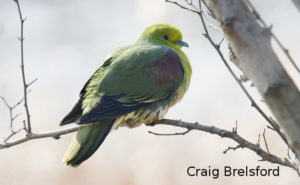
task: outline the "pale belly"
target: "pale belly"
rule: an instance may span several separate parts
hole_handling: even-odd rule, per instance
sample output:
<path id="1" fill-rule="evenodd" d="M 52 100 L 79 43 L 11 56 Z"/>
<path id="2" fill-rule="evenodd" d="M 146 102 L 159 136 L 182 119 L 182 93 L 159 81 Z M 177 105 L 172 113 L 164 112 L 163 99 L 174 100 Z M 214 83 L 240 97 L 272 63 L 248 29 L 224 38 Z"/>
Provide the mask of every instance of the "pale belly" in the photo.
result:
<path id="1" fill-rule="evenodd" d="M 169 108 L 169 106 L 151 106 L 149 107 L 145 107 L 132 112 L 128 114 L 122 116 L 118 118 L 117 119 L 114 124 L 112 130 L 121 127 L 127 127 L 132 128 L 137 127 L 144 123 L 145 124 L 150 124 L 158 120 L 159 120 L 163 119 Z"/>
<path id="2" fill-rule="evenodd" d="M 116 129 L 120 127 L 127 127 L 132 128 L 137 127 L 144 123 L 145 124 L 150 124 L 156 121 L 163 119 L 167 112 L 170 107 L 174 105 L 179 101 L 181 100 L 187 88 L 181 86 L 170 98 L 163 100 L 165 101 L 158 102 L 146 107 L 141 108 L 128 114 L 118 117 L 113 126 L 112 130 Z"/>

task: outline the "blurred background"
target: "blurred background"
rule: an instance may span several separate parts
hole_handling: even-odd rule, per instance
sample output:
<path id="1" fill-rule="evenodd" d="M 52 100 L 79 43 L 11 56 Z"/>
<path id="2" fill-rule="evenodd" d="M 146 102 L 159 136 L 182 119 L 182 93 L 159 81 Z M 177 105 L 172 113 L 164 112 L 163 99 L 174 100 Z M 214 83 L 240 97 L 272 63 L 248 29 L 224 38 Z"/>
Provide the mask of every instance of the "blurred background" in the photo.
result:
<path id="1" fill-rule="evenodd" d="M 233 79 L 208 41 L 202 36 L 203 30 L 199 17 L 163 0 L 109 0 L 89 0 L 85 1 L 75 0 L 20 0 L 23 16 L 27 18 L 25 25 L 25 60 L 27 81 L 39 78 L 31 87 L 32 91 L 29 94 L 29 104 L 34 132 L 44 132 L 60 129 L 58 125 L 63 116 L 69 111 L 78 99 L 79 92 L 92 73 L 100 66 L 109 52 L 117 47 L 133 43 L 146 26 L 161 23 L 174 25 L 182 31 L 185 40 L 191 47 L 184 49 L 191 61 L 193 72 L 190 89 L 180 103 L 170 109 L 167 118 L 212 125 L 226 129 L 233 129 L 237 120 L 239 133 L 250 141 L 256 143 L 267 123 L 250 105 L 249 101 Z M 149 130 L 161 133 L 172 133 L 184 130 L 168 126 L 158 126 L 152 127 L 142 126 L 135 129 L 121 128 L 111 133 L 100 148 L 92 157 L 77 168 L 66 167 L 61 160 L 74 134 L 64 135 L 59 141 L 50 138 L 35 140 L 0 151 L 0 185 L 40 185 L 63 185 L 67 184 L 80 185 L 106 184 L 129 185 L 141 184 L 145 185 L 216 184 L 263 184 L 267 185 L 278 184 L 299 184 L 299 178 L 293 170 L 280 166 L 280 177 L 226 177 L 222 175 L 217 180 L 210 177 L 189 177 L 185 171 L 192 165 L 201 168 L 217 168 L 222 169 L 226 164 L 236 168 L 253 167 L 259 165 L 263 168 L 274 168 L 278 166 L 265 162 L 259 162 L 259 157 L 254 153 L 246 149 L 241 149 L 222 154 L 227 147 L 237 145 L 233 141 L 199 131 L 193 131 L 183 136 L 156 136 L 148 134 Z M 16 4 L 11 0 L 0 0 L 0 95 L 6 98 L 10 104 L 16 103 L 22 96 L 19 40 L 20 25 Z M 300 59 L 299 44 L 300 36 L 299 13 L 290 1 L 282 0 L 252 0 L 254 5 L 268 24 L 273 24 L 273 31 L 290 51 L 294 59 Z M 287 147 L 274 132 L 268 129 L 266 134 L 270 151 L 275 154 L 286 157 Z M 0 136 L 1 140 L 9 134 L 9 111 L 0 101 Z M 299 85 L 299 78 L 277 46 L 274 46 L 280 58 L 297 84 Z M 24 113 L 15 121 L 15 128 L 20 128 L 25 115 L 22 105 L 14 113 Z M 221 35 L 215 31 L 211 30 L 216 43 L 222 39 Z M 250 86 L 250 91 L 259 103 L 260 99 L 254 88 Z M 227 56 L 227 44 L 223 43 L 222 49 Z M 271 115 L 265 106 L 261 103 L 266 112 Z"/>

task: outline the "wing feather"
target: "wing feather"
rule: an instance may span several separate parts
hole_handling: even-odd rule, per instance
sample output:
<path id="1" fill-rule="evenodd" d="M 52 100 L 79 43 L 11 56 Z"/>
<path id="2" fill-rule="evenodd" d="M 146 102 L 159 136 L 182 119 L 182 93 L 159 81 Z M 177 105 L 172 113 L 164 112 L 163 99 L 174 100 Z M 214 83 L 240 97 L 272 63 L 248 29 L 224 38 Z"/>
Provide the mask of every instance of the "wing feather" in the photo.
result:
<path id="1" fill-rule="evenodd" d="M 103 75 L 104 68 L 106 68 L 110 65 L 112 61 L 111 58 L 108 58 L 103 64 L 101 67 L 96 70 L 90 78 L 85 84 L 81 91 L 80 90 L 80 95 L 79 99 L 72 109 L 63 119 L 60 123 L 60 126 L 68 124 L 73 123 L 79 120 L 83 113 L 82 104 L 84 99 L 84 95 L 86 94 L 88 89 L 86 88 L 89 86 L 91 86 L 91 82 L 96 79 Z"/>
<path id="2" fill-rule="evenodd" d="M 132 48 L 134 51 L 126 51 L 113 58 L 114 62 L 109 67 L 99 82 L 97 94 L 101 96 L 99 100 L 90 110 L 85 113 L 77 123 L 80 124 L 84 124 L 93 123 L 116 118 L 156 102 L 162 101 L 171 96 L 182 83 L 184 72 L 179 58 L 173 50 L 166 47 L 161 46 L 154 48 L 145 48 L 136 52 L 137 48 Z M 83 92 L 83 96 L 88 99 L 89 97 L 89 83 Z"/>

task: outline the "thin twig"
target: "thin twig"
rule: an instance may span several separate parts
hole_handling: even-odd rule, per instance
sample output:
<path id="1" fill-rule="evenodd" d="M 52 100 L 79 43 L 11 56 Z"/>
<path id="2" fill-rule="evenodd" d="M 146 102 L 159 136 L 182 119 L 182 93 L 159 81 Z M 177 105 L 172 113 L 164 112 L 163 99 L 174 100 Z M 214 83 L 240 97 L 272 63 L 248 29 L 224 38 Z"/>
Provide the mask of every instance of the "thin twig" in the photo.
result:
<path id="1" fill-rule="evenodd" d="M 208 18 L 204 13 L 203 15 L 206 21 L 206 23 L 208 26 L 209 27 L 221 34 L 224 35 L 223 31 L 216 26 L 211 23 Z M 208 15 L 212 17 L 213 18 L 211 14 L 210 13 L 209 11 L 208 14 Z"/>
<path id="2" fill-rule="evenodd" d="M 261 134 L 259 132 L 258 137 L 257 145 L 260 146 L 260 138 Z"/>
<path id="3" fill-rule="evenodd" d="M 272 129 L 270 129 L 276 132 L 276 133 L 280 135 L 280 136 L 289 148 L 294 152 L 294 151 L 290 145 L 286 137 L 282 131 L 281 130 L 278 123 L 271 117 L 268 118 L 270 119 L 272 123 L 271 125 Z M 268 128 L 270 128 L 269 126 Z"/>
<path id="4" fill-rule="evenodd" d="M 270 151 L 267 143 L 266 136 L 266 131 L 264 128 L 264 131 L 262 135 L 263 135 L 264 143 L 268 153 L 270 154 Z"/>
<path id="5" fill-rule="evenodd" d="M 234 128 L 233 126 L 232 132 L 237 132 L 238 128 L 238 123 L 236 119 L 236 123 L 235 121 L 236 124 Z"/>
<path id="6" fill-rule="evenodd" d="M 24 97 L 23 97 L 13 106 L 11 107 L 14 108 L 18 106 L 24 101 Z M 29 92 L 30 91 L 27 91 L 27 95 Z"/>
<path id="7" fill-rule="evenodd" d="M 148 131 L 148 133 L 159 136 L 169 136 L 180 135 L 184 135 L 190 132 L 192 130 L 188 129 L 187 130 L 183 132 L 171 133 L 158 133 L 150 131 Z"/>
<path id="8" fill-rule="evenodd" d="M 0 96 L 0 97 L 6 106 L 10 109 L 12 108 L 8 103 L 4 97 Z"/>
<path id="9" fill-rule="evenodd" d="M 289 60 L 297 71 L 300 72 L 300 68 L 297 65 L 295 61 L 291 56 L 288 49 L 286 49 L 278 38 L 271 30 L 272 29 L 269 29 L 272 37 L 273 37 L 275 41 L 278 45 L 283 51 Z M 245 1 L 252 12 L 260 22 L 265 28 L 270 28 L 273 26 L 268 26 L 265 21 L 261 18 L 260 14 L 258 13 L 253 5 L 249 0 L 245 0 Z"/>
<path id="10" fill-rule="evenodd" d="M 199 14 L 197 13 L 201 13 L 197 10 L 194 10 L 186 7 L 182 5 L 175 1 L 165 0 L 165 2 L 172 3 L 178 6 L 183 9 L 193 12 Z"/>
<path id="11" fill-rule="evenodd" d="M 12 131 L 10 135 L 6 138 L 5 137 L 4 143 L 5 143 L 11 138 L 15 135 L 19 133 L 21 131 L 25 129 L 26 128 L 21 128 L 16 131 Z"/>
<path id="12" fill-rule="evenodd" d="M 13 116 L 13 112 L 16 107 L 20 105 L 23 100 L 23 98 L 19 100 L 16 104 L 12 106 L 8 104 L 7 100 L 2 96 L 0 96 L 0 100 L 1 98 L 2 100 L 5 104 L 6 106 L 9 110 L 10 126 L 11 134 L 4 140 L 7 140 L 12 136 L 16 134 L 16 131 L 14 131 L 13 124 L 13 123 L 15 120 L 20 114 L 21 113 L 14 115 L 16 116 Z"/>
<path id="13" fill-rule="evenodd" d="M 14 106 L 10 106 L 7 101 L 4 97 L 0 96 L 0 97 L 6 106 L 9 110 L 10 124 L 10 128 L 11 132 L 14 132 L 13 127 L 13 120 L 14 122 L 13 115 L 13 110 L 15 107 Z"/>
<path id="14" fill-rule="evenodd" d="M 12 121 L 13 121 L 21 115 L 21 113 L 19 113 L 15 115 L 12 119 Z"/>
<path id="15" fill-rule="evenodd" d="M 17 5 L 19 16 L 21 26 L 20 37 L 19 37 L 21 48 L 21 66 L 20 64 L 22 75 L 23 89 L 24 101 L 24 105 L 26 113 L 27 123 L 27 132 L 30 133 L 31 133 L 31 125 L 29 108 L 28 104 L 27 89 L 29 85 L 26 82 L 25 70 L 24 65 L 24 23 L 26 19 L 27 18 L 23 18 L 19 2 L 19 0 L 14 0 L 14 1 Z"/>
<path id="16" fill-rule="evenodd" d="M 196 10 L 198 8 L 194 5 L 193 0 L 188 1 L 190 0 L 185 0 L 186 3 L 194 9 Z"/>
<path id="17" fill-rule="evenodd" d="M 38 80 L 36 77 L 35 79 L 31 81 L 31 82 L 27 84 L 27 88 L 32 85 L 32 84 Z"/>
<path id="18" fill-rule="evenodd" d="M 240 148 L 242 148 L 242 146 L 240 145 L 238 145 L 234 147 L 230 147 L 230 146 L 225 150 L 223 152 L 225 155 L 228 151 L 233 150 L 234 151 Z"/>

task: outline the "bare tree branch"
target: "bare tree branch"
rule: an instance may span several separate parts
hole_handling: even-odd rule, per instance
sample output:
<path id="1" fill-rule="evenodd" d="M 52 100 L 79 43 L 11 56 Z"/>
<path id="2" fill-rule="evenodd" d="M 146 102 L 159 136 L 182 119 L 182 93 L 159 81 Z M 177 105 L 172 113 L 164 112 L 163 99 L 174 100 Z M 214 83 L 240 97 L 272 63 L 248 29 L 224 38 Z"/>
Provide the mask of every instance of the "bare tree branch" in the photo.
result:
<path id="1" fill-rule="evenodd" d="M 79 126 L 73 126 L 75 127 L 66 128 L 68 129 L 63 129 L 55 131 L 43 133 L 29 133 L 26 135 L 13 141 L 7 142 L 3 142 L 5 143 L 0 144 L 0 149 L 8 148 L 19 144 L 24 143 L 31 140 L 43 138 L 50 138 L 59 139 L 60 137 L 60 136 L 68 134 L 74 132 L 78 130 Z"/>
<path id="2" fill-rule="evenodd" d="M 276 123 L 272 118 L 267 116 L 266 114 L 260 107 L 253 98 L 245 87 L 242 82 L 233 71 L 225 58 L 221 50 L 220 49 L 221 42 L 218 44 L 215 43 L 212 39 L 207 28 L 205 20 L 204 21 L 203 11 L 199 11 L 201 12 L 198 14 L 200 16 L 201 22 L 205 32 L 203 35 L 208 39 L 211 44 L 215 49 L 219 55 L 222 61 L 242 90 L 247 97 L 250 101 L 251 102 L 251 106 L 255 108 L 263 117 L 279 135 L 280 135 L 287 145 L 289 145 L 285 136 L 281 131 L 277 125 L 274 123 Z M 201 1 L 199 1 L 200 10 L 201 8 Z"/>
<path id="3" fill-rule="evenodd" d="M 18 133 L 22 130 L 24 130 L 27 128 L 23 127 L 16 131 L 14 129 L 14 125 L 13 127 L 14 122 L 16 119 L 20 114 L 21 113 L 14 115 L 14 113 L 13 112 L 15 108 L 19 106 L 22 102 L 24 99 L 22 98 L 14 105 L 13 106 L 9 105 L 7 101 L 4 97 L 0 96 L 0 100 L 1 98 L 2 100 L 6 106 L 9 110 L 10 126 L 9 125 L 11 133 L 7 138 L 6 137 L 4 141 L 6 142 L 7 141 L 13 136 Z"/>
<path id="4" fill-rule="evenodd" d="M 297 154 L 295 146 L 291 147 L 292 143 L 288 141 L 286 136 L 281 130 L 277 122 L 273 119 L 265 114 L 265 112 L 260 108 L 256 102 L 249 93 L 242 83 L 242 82 L 235 74 L 229 65 L 222 53 L 220 49 L 221 41 L 218 45 L 214 42 L 209 33 L 206 25 L 211 25 L 207 24 L 204 18 L 203 11 L 201 7 L 201 1 L 203 1 L 208 7 L 209 11 L 214 13 L 209 13 L 213 18 L 220 22 L 221 22 L 221 26 L 223 30 L 219 33 L 222 33 L 226 31 L 224 28 L 224 23 L 220 21 L 213 11 L 217 11 L 213 9 L 220 8 L 223 4 L 221 3 L 227 4 L 223 1 L 215 0 L 212 1 L 206 0 L 199 0 L 199 8 L 196 12 L 200 17 L 205 33 L 203 34 L 208 40 L 211 44 L 216 50 L 225 65 L 231 74 L 239 85 L 250 101 L 252 106 L 262 115 L 269 124 L 268 128 L 270 128 L 278 133 L 279 135 L 292 151 Z M 274 38 L 281 48 L 285 53 L 296 69 L 299 71 L 299 69 L 292 58 L 289 54 L 287 49 L 285 49 L 276 36 L 272 33 L 270 29 L 269 30 Z M 259 15 L 253 7 L 251 12 L 260 20 L 262 24 L 266 26 L 265 22 L 261 19 L 260 19 Z M 236 60 L 242 60 L 235 56 L 235 52 L 232 52 L 233 56 L 235 59 L 235 63 L 242 71 L 244 70 L 240 68 L 239 61 Z M 219 7 L 213 7 L 215 8 L 210 7 L 206 4 L 212 4 L 214 3 L 220 3 Z M 242 147 L 239 145 L 235 147 L 229 147 L 225 152 L 229 150 L 234 150 Z M 265 136 L 264 132 L 263 137 L 268 153 L 269 150 Z M 229 8 L 221 11 L 222 12 L 228 11 L 229 14 L 235 11 Z M 172 1 L 167 1 L 177 5 L 179 4 Z M 260 142 L 260 136 L 259 134 L 258 145 Z M 190 7 L 192 2 L 187 3 Z M 249 5 L 247 6 L 252 6 L 248 0 Z M 227 3 L 232 3 L 232 1 L 228 1 Z M 183 5 L 178 6 L 182 8 Z M 300 130 L 298 128 L 295 132 Z M 195 10 L 195 6 L 191 6 L 194 8 Z M 292 115 L 295 116 L 295 114 Z M 231 51 L 231 46 L 230 49 Z"/>
<path id="5" fill-rule="evenodd" d="M 201 1 L 199 1 L 200 10 L 196 11 L 192 11 L 200 16 L 201 22 L 205 32 L 203 35 L 207 38 L 211 45 L 212 45 L 219 55 L 222 61 L 228 70 L 240 87 L 250 101 L 251 102 L 251 106 L 255 108 L 271 126 L 271 127 L 275 127 L 274 121 L 269 117 L 266 115 L 264 111 L 260 108 L 256 102 L 252 97 L 241 81 L 233 71 L 225 58 L 221 50 L 220 51 L 220 46 L 223 40 L 223 39 L 217 44 L 215 43 L 209 33 L 206 22 L 205 22 L 203 14 L 203 11 L 201 7 Z M 176 2 L 167 0 L 167 2 L 172 3 L 180 7 L 181 8 L 188 10 L 191 10 L 187 8 L 183 8 L 185 6 L 181 5 L 180 5 Z M 276 128 L 273 129 L 280 133 L 279 135 L 285 140 L 283 141 L 287 141 L 283 133 L 281 133 L 280 129 L 274 129 Z"/>
<path id="6" fill-rule="evenodd" d="M 24 23 L 26 19 L 27 18 L 23 18 L 19 2 L 19 0 L 14 0 L 14 1 L 17 5 L 19 16 L 21 26 L 20 37 L 19 37 L 21 49 L 21 66 L 20 64 L 22 75 L 23 89 L 24 101 L 24 105 L 26 113 L 27 121 L 27 129 L 26 129 L 28 133 L 31 133 L 31 124 L 29 108 L 28 103 L 27 90 L 30 85 L 37 80 L 33 80 L 31 83 L 27 84 L 26 80 L 24 64 Z"/>
<path id="7" fill-rule="evenodd" d="M 228 151 L 233 150 L 234 151 L 240 148 L 242 148 L 242 146 L 240 145 L 238 145 L 234 147 L 230 147 L 230 146 L 225 150 L 223 152 L 225 155 Z"/>
<path id="8" fill-rule="evenodd" d="M 270 155 L 270 152 L 266 138 L 266 131 L 264 128 L 264 131 L 262 135 L 263 135 L 264 143 L 267 151 Z"/>
<path id="9" fill-rule="evenodd" d="M 268 162 L 279 164 L 283 166 L 289 167 L 295 170 L 299 174 L 298 168 L 297 164 L 290 160 L 286 158 L 281 158 L 274 155 L 270 154 L 262 149 L 259 145 L 252 143 L 243 138 L 233 129 L 233 131 L 229 131 L 212 126 L 208 126 L 197 123 L 190 123 L 179 120 L 164 119 L 159 121 L 155 122 L 156 126 L 158 124 L 163 125 L 167 125 L 185 128 L 189 131 L 182 132 L 181 135 L 186 132 L 193 130 L 198 130 L 218 135 L 222 137 L 231 139 L 237 142 L 239 147 L 235 147 L 235 149 L 240 148 L 247 148 L 253 151 L 262 158 L 263 161 L 270 161 Z M 70 128 L 44 133 L 37 134 L 31 133 L 23 137 L 10 142 L 0 144 L 0 149 L 8 148 L 31 140 L 43 138 L 50 138 L 59 139 L 63 135 L 69 134 L 78 130 L 79 126 L 75 126 Z M 178 134 L 172 134 L 175 135 L 180 135 Z M 232 149 L 234 148 L 229 148 Z"/>
<path id="10" fill-rule="evenodd" d="M 169 2 L 175 4 L 183 9 L 187 10 L 191 12 L 197 13 L 201 13 L 197 10 L 188 8 L 182 5 L 175 1 L 165 0 L 165 2 Z"/>
<path id="11" fill-rule="evenodd" d="M 158 133 L 150 131 L 148 131 L 148 133 L 159 136 L 171 136 L 180 135 L 184 135 L 190 132 L 192 130 L 188 129 L 187 130 L 183 132 L 171 133 Z"/>
<path id="12" fill-rule="evenodd" d="M 4 139 L 4 143 L 5 143 L 11 138 L 15 135 L 19 133 L 20 131 L 25 130 L 25 127 L 24 127 L 22 128 L 21 128 L 16 131 L 12 130 L 10 135 L 6 138 Z"/>
<path id="13" fill-rule="evenodd" d="M 206 20 L 205 22 L 203 11 L 201 7 L 201 1 L 199 1 L 200 10 L 196 11 L 195 13 L 196 13 L 200 16 L 201 22 L 205 32 L 203 35 L 207 38 L 211 45 L 212 45 L 219 55 L 222 61 L 242 90 L 250 101 L 251 102 L 251 106 L 255 108 L 263 117 L 270 125 L 273 130 L 277 132 L 288 146 L 289 146 L 289 144 L 285 135 L 281 131 L 278 125 L 271 117 L 267 116 L 265 112 L 261 109 L 253 98 L 245 87 L 242 82 L 233 71 L 225 58 L 221 50 L 220 51 L 220 46 L 223 40 L 223 39 L 217 44 L 215 43 L 210 35 L 208 30 Z M 178 5 L 178 3 L 171 1 L 166 1 L 177 5 Z M 180 8 L 184 7 L 182 6 L 184 5 L 179 5 Z"/>
<path id="14" fill-rule="evenodd" d="M 38 80 L 36 77 L 35 79 L 31 81 L 31 82 L 27 84 L 27 88 L 31 86 L 32 84 Z M 28 92 L 27 93 L 28 95 Z"/>
<path id="15" fill-rule="evenodd" d="M 265 101 L 280 123 L 281 127 L 285 132 L 285 137 L 287 137 L 288 143 L 298 157 L 300 154 L 300 136 L 299 132 L 300 128 L 300 94 L 298 89 L 281 64 L 278 58 L 274 52 L 270 43 L 271 35 L 270 28 L 262 27 L 258 24 L 257 19 L 244 1 L 238 1 L 230 0 L 226 1 L 214 0 L 203 0 L 216 19 L 220 24 L 223 31 L 231 47 L 239 62 L 238 65 L 247 77 L 253 82 Z"/>
<path id="16" fill-rule="evenodd" d="M 190 123 L 179 120 L 164 119 L 155 123 L 157 124 L 168 125 L 185 128 L 189 130 L 198 130 L 206 132 L 217 135 L 223 138 L 228 138 L 233 140 L 237 142 L 238 143 L 237 147 L 229 147 L 225 153 L 229 150 L 234 150 L 240 148 L 245 148 L 249 149 L 254 152 L 261 157 L 263 161 L 267 161 L 273 163 L 279 164 L 283 166 L 289 167 L 295 170 L 300 177 L 299 167 L 296 162 L 294 162 L 286 158 L 281 158 L 271 154 L 263 150 L 259 145 L 252 143 L 248 141 L 242 137 L 233 129 L 233 131 L 229 131 L 224 129 L 218 128 L 214 126 L 208 126 L 197 123 Z"/>

